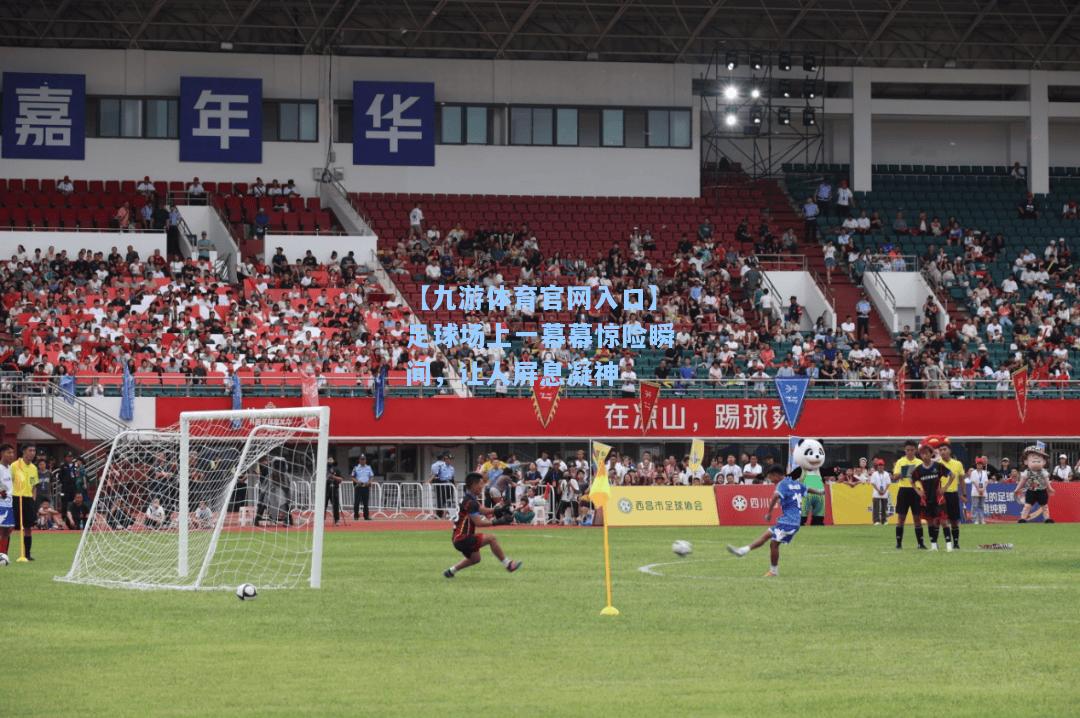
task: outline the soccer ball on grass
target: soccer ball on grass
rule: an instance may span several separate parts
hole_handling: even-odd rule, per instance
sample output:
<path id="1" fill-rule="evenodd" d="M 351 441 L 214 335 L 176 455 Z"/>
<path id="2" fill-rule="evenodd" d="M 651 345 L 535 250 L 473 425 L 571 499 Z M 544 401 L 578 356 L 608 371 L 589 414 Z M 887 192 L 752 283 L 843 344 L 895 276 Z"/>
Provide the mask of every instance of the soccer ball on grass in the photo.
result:
<path id="1" fill-rule="evenodd" d="M 9 557 L 5 553 L 0 553 L 0 567 L 9 565 Z"/>
<path id="2" fill-rule="evenodd" d="M 672 545 L 672 551 L 677 555 L 684 557 L 688 555 L 692 552 L 692 545 L 687 540 L 676 540 Z"/>
<path id="3" fill-rule="evenodd" d="M 255 599 L 257 596 L 257 591 L 255 586 L 248 583 L 243 583 L 236 590 L 236 596 L 242 601 Z"/>

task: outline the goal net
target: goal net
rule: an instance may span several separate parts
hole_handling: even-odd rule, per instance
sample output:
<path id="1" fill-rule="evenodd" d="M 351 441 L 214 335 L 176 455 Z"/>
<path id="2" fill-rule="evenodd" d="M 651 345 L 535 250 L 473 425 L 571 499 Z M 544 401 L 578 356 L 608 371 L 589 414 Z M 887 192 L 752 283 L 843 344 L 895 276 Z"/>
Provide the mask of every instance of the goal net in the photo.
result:
<path id="1" fill-rule="evenodd" d="M 113 441 L 71 569 L 60 581 L 132 588 L 223 589 L 250 582 L 260 589 L 293 588 L 306 581 L 313 589 L 320 586 L 325 497 L 329 408 L 317 408 L 195 412 L 182 412 L 179 424 L 166 430 L 138 430 L 120 433 Z"/>

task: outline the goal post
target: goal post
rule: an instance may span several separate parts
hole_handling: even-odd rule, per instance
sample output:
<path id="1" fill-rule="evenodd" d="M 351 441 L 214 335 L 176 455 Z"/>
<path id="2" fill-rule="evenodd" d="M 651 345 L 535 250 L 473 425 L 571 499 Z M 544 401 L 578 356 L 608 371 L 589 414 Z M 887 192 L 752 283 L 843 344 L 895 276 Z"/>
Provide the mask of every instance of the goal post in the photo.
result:
<path id="1" fill-rule="evenodd" d="M 260 588 L 294 588 L 305 581 L 313 589 L 321 586 L 329 427 L 329 407 L 310 408 L 183 412 L 177 425 L 165 430 L 131 430 L 115 436 L 99 478 L 98 489 L 69 573 L 56 580 L 130 588 L 212 589 L 231 588 L 240 583 L 254 583 Z"/>

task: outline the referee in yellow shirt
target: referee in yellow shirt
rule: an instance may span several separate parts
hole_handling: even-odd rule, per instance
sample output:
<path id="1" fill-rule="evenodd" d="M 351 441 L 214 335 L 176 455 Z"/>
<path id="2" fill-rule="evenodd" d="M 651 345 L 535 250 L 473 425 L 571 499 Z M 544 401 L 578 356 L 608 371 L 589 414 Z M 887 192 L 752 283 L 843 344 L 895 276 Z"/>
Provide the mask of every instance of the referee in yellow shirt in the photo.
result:
<path id="1" fill-rule="evenodd" d="M 962 515 L 963 496 L 960 492 L 964 489 L 964 468 L 962 463 L 953 457 L 951 450 L 951 446 L 947 437 L 939 437 L 938 450 L 940 463 L 944 465 L 950 472 L 950 476 L 944 483 L 942 487 L 945 500 L 945 509 L 948 522 L 943 528 L 947 551 L 960 548 L 959 543 L 959 531 Z"/>
<path id="2" fill-rule="evenodd" d="M 896 549 L 902 549 L 902 545 L 906 516 L 910 512 L 913 520 L 918 547 L 923 550 L 927 548 L 924 542 L 921 520 L 921 501 L 920 488 L 916 488 L 911 476 L 915 468 L 921 465 L 921 460 L 915 455 L 919 444 L 912 440 L 907 440 L 904 446 L 905 455 L 901 457 L 895 462 L 892 473 L 894 480 L 898 482 L 898 488 L 896 504 Z"/>
<path id="3" fill-rule="evenodd" d="M 16 527 L 21 530 L 23 545 L 23 556 L 30 561 L 34 560 L 31 554 L 32 538 L 32 527 L 36 521 L 36 499 L 39 476 L 35 462 L 36 454 L 36 447 L 30 443 L 22 447 L 21 458 L 12 463 L 10 467 L 13 487 L 13 496 L 18 498 L 17 506 L 13 506 L 15 514 Z"/>

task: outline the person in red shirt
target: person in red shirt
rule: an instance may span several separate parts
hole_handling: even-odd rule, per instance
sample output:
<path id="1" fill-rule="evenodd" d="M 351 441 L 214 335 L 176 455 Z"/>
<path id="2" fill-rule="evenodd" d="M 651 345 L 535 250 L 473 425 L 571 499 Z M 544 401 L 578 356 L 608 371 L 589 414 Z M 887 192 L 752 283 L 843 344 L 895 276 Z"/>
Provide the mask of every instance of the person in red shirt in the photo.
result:
<path id="1" fill-rule="evenodd" d="M 453 578 L 458 571 L 476 564 L 481 560 L 480 549 L 484 546 L 490 546 L 492 552 L 502 563 L 508 572 L 516 572 L 523 563 L 506 557 L 495 537 L 481 533 L 475 533 L 476 526 L 493 526 L 491 518 L 495 510 L 482 506 L 480 495 L 485 479 L 481 474 L 474 472 L 467 475 L 465 482 L 465 494 L 459 506 L 457 519 L 455 520 L 452 537 L 453 547 L 466 557 L 453 566 L 445 570 L 443 575 L 447 578 Z"/>

